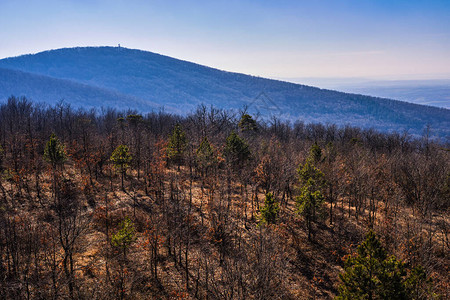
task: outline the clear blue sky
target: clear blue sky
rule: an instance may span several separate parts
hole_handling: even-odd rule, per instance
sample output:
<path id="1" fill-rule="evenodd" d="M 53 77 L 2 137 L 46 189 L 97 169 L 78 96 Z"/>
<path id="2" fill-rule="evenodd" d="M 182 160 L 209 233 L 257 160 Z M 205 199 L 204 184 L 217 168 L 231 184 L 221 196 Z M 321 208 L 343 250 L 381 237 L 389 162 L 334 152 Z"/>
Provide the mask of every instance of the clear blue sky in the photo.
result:
<path id="1" fill-rule="evenodd" d="M 110 45 L 120 44 L 125 47 L 151 51 L 222 69 L 267 77 L 285 78 L 306 77 L 356 77 L 402 79 L 450 78 L 450 0 L 310 0 L 306 1 L 282 0 L 275 1 L 253 0 L 211 0 L 207 1 L 149 0 L 0 0 L 0 58 L 64 47 Z"/>

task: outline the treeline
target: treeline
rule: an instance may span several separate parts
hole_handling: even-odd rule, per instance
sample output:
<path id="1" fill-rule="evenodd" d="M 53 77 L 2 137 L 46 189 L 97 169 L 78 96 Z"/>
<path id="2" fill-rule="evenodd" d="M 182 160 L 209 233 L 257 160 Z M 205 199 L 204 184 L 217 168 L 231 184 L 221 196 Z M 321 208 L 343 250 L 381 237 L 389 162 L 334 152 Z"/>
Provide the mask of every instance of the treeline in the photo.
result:
<path id="1" fill-rule="evenodd" d="M 401 289 L 402 295 L 413 299 L 427 299 L 437 295 L 448 296 L 448 280 L 450 172 L 448 146 L 431 139 L 429 130 L 420 139 L 413 139 L 405 133 L 384 133 L 347 126 L 282 122 L 274 118 L 267 122 L 259 122 L 244 111 L 237 113 L 201 106 L 186 117 L 159 112 L 142 115 L 135 111 L 73 109 L 63 102 L 49 107 L 12 97 L 0 109 L 0 297 L 8 299 L 110 299 L 169 298 L 228 299 L 279 299 L 353 297 L 346 285 L 350 276 L 337 276 L 344 268 L 342 257 L 351 253 L 369 231 L 376 232 L 385 250 L 400 262 L 387 264 L 388 254 L 381 255 L 379 266 L 395 268 L 399 285 L 381 288 L 370 285 L 368 293 L 392 295 L 387 289 Z M 383 282 L 377 276 L 368 281 Z M 377 268 L 386 283 L 386 275 Z M 370 246 L 379 242 L 373 237 Z M 346 271 L 354 265 L 345 264 Z"/>

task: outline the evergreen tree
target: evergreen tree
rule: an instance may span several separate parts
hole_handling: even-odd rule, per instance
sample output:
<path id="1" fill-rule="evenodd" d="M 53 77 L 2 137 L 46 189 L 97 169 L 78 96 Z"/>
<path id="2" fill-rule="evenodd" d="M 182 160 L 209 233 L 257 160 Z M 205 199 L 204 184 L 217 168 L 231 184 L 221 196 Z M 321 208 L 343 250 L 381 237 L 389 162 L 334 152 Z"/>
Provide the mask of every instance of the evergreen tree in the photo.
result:
<path id="1" fill-rule="evenodd" d="M 313 224 L 322 213 L 324 198 L 322 191 L 325 182 L 323 173 L 318 169 L 308 160 L 305 164 L 298 169 L 299 176 L 302 186 L 300 195 L 296 199 L 297 209 L 297 213 L 304 217 L 306 222 L 308 233 L 308 239 L 310 240 L 313 233 Z"/>
<path id="2" fill-rule="evenodd" d="M 182 162 L 184 153 L 187 147 L 187 140 L 186 135 L 182 128 L 178 123 L 174 128 L 170 137 L 167 149 L 167 155 L 168 159 L 178 163 L 178 167 L 179 169 Z"/>
<path id="3" fill-rule="evenodd" d="M 56 166 L 62 164 L 66 161 L 67 157 L 65 152 L 64 145 L 62 144 L 54 133 L 52 133 L 49 140 L 46 144 L 44 151 L 44 158 L 46 161 L 51 163 L 54 169 L 56 169 Z"/>
<path id="4" fill-rule="evenodd" d="M 356 255 L 349 256 L 344 265 L 345 272 L 339 276 L 342 282 L 339 288 L 339 294 L 337 299 L 412 299 L 408 294 L 405 282 L 406 270 L 404 264 L 393 256 L 388 256 L 374 232 L 370 231 L 367 235 L 365 240 L 362 244 L 358 246 Z"/>
<path id="5" fill-rule="evenodd" d="M 272 193 L 267 193 L 265 197 L 264 204 L 264 205 L 261 209 L 261 223 L 274 224 L 276 221 L 280 209 L 279 204 L 276 200 Z"/>
<path id="6" fill-rule="evenodd" d="M 54 133 L 52 133 L 50 137 L 49 142 L 48 140 L 44 149 L 44 156 L 43 154 L 44 159 L 52 165 L 52 177 L 53 195 L 57 198 L 57 167 L 62 165 L 66 160 L 67 156 L 63 145 Z"/>
<path id="7" fill-rule="evenodd" d="M 320 189 L 316 188 L 317 184 L 313 178 L 309 178 L 306 182 L 301 189 L 301 194 L 297 198 L 297 213 L 301 215 L 305 218 L 308 232 L 308 239 L 311 240 L 311 236 L 313 233 L 313 224 L 316 220 L 318 215 L 321 213 L 324 197 Z"/>
<path id="8" fill-rule="evenodd" d="M 131 220 L 127 217 L 119 224 L 119 229 L 116 233 L 112 235 L 111 240 L 112 245 L 116 247 L 121 249 L 123 251 L 125 258 L 126 256 L 126 251 L 131 245 L 133 243 L 136 241 L 136 231 L 134 226 Z"/>
<path id="9" fill-rule="evenodd" d="M 131 125 L 131 126 L 136 127 L 143 119 L 142 115 L 139 115 L 131 114 L 126 117 L 127 122 Z"/>
<path id="10" fill-rule="evenodd" d="M 309 159 L 316 163 L 320 162 L 322 159 L 322 151 L 319 145 L 318 145 L 316 141 L 311 147 L 310 152 Z"/>
<path id="11" fill-rule="evenodd" d="M 127 273 L 125 268 L 127 263 L 127 251 L 132 244 L 137 240 L 136 234 L 136 230 L 131 220 L 127 216 L 119 225 L 119 229 L 116 233 L 112 235 L 111 240 L 111 244 L 115 247 L 119 248 L 122 252 L 122 259 L 119 259 L 120 270 L 118 276 L 117 280 L 118 290 L 119 299 L 126 299 L 126 289 Z"/>
<path id="12" fill-rule="evenodd" d="M 128 146 L 124 145 L 119 145 L 113 152 L 110 158 L 110 159 L 113 163 L 116 170 L 117 171 L 121 174 L 121 182 L 122 188 L 124 191 L 124 176 L 127 170 L 132 159 L 132 155 L 129 153 L 129 149 Z"/>
<path id="13" fill-rule="evenodd" d="M 250 131 L 251 132 L 255 132 L 257 129 L 257 124 L 255 120 L 248 114 L 243 114 L 238 124 L 239 127 L 242 132 Z"/>
<path id="14" fill-rule="evenodd" d="M 324 186 L 325 182 L 324 174 L 316 167 L 309 161 L 307 161 L 304 165 L 300 165 L 298 169 L 299 179 L 302 184 L 306 184 L 310 179 L 312 180 L 311 184 L 313 184 L 314 188 L 319 189 L 320 189 Z"/>
<path id="15" fill-rule="evenodd" d="M 226 145 L 224 151 L 225 156 L 228 162 L 233 168 L 237 169 L 242 166 L 243 163 L 250 158 L 250 152 L 249 147 L 233 130 L 226 140 Z"/>
<path id="16" fill-rule="evenodd" d="M 197 163 L 200 168 L 202 172 L 207 174 L 210 167 L 216 163 L 217 159 L 213 149 L 211 145 L 206 137 L 204 137 L 196 152 Z"/>
<path id="17" fill-rule="evenodd" d="M 420 300 L 433 299 L 438 297 L 432 292 L 432 286 L 433 284 L 432 279 L 427 276 L 422 266 L 418 265 L 412 269 L 408 277 L 405 282 L 405 286 L 409 297 L 409 299 Z"/>

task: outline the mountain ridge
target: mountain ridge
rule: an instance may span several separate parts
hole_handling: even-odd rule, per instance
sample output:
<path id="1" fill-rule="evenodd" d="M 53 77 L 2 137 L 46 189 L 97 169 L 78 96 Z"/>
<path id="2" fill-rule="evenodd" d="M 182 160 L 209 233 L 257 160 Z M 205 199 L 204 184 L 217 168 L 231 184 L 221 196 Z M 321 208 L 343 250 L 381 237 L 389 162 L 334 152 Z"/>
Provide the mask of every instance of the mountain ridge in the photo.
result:
<path id="1" fill-rule="evenodd" d="M 419 136 L 429 124 L 437 136 L 444 137 L 449 136 L 450 110 L 428 106 L 424 106 L 395 100 L 345 93 L 277 80 L 220 70 L 194 63 L 142 50 L 113 47 L 77 47 L 52 50 L 8 58 L 0 60 L 0 68 L 12 70 L 66 81 L 60 83 L 70 85 L 67 81 L 106 91 L 124 99 L 124 107 L 134 108 L 144 112 L 151 111 L 163 106 L 169 112 L 184 114 L 195 109 L 200 103 L 226 109 L 241 109 L 246 107 L 251 114 L 260 114 L 263 119 L 275 116 L 283 120 L 312 122 L 335 123 L 342 126 L 348 124 L 365 128 L 371 127 L 384 131 L 406 131 Z M 0 78 L 0 99 L 12 89 L 7 76 L 3 74 Z M 68 102 L 75 105 L 85 96 L 90 96 L 84 88 L 82 95 L 66 97 Z M 105 106 L 107 95 L 103 101 L 99 95 L 94 101 L 87 101 L 94 107 Z M 34 99 L 32 88 L 28 87 L 26 96 Z M 262 94 L 267 101 L 256 98 Z M 16 90 L 20 88 L 20 83 L 16 82 Z M 41 92 L 40 98 L 46 98 Z"/>
<path id="2" fill-rule="evenodd" d="M 104 107 L 120 109 L 125 107 L 128 108 L 124 102 L 126 100 L 133 102 L 134 109 L 139 108 L 139 102 L 142 107 L 147 107 L 152 104 L 148 102 L 142 104 L 143 100 L 109 90 L 69 80 L 56 78 L 43 75 L 15 70 L 0 68 L 0 78 L 8 77 L 9 81 L 0 80 L 0 99 L 5 99 L 11 96 L 22 97 L 28 97 L 31 93 L 33 96 L 31 100 L 35 102 L 45 103 L 53 105 L 62 100 L 71 99 L 70 104 L 75 107 L 94 108 L 101 108 L 98 106 L 92 105 L 91 101 L 104 101 Z M 81 90 L 85 97 L 79 96 Z M 157 109 L 158 107 L 155 103 L 153 108 Z"/>

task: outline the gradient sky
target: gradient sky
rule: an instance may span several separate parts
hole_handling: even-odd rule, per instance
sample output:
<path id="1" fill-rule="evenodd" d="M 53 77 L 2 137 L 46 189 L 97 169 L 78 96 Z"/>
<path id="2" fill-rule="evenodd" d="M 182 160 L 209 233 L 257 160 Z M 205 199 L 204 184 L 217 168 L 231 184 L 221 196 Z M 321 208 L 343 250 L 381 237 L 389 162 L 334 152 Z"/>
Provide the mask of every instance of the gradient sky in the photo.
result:
<path id="1" fill-rule="evenodd" d="M 398 79 L 419 79 L 450 78 L 450 0 L 310 0 L 306 1 L 282 0 L 275 1 L 253 0 L 202 1 L 159 0 L 0 0 L 0 58 L 64 47 L 114 45 L 151 51 L 221 69 L 266 77 L 281 78 L 322 77 L 340 77 Z"/>

